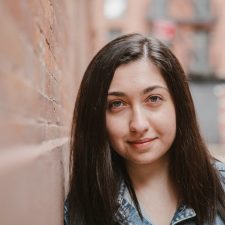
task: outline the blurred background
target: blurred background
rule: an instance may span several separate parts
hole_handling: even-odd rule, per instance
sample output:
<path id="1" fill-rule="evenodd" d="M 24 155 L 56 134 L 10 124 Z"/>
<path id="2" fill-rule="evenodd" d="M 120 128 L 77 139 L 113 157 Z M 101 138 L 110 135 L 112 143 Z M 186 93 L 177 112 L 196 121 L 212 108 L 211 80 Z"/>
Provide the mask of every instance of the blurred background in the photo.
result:
<path id="1" fill-rule="evenodd" d="M 219 159 L 225 162 L 225 0 L 95 0 L 1 0 L 0 5 L 0 25 L 1 29 L 0 42 L 0 181 L 0 197 L 1 201 L 0 212 L 0 224 L 5 225 L 29 224 L 36 225 L 63 225 L 63 204 L 68 188 L 68 170 L 69 136 L 74 103 L 76 95 L 84 70 L 93 56 L 104 44 L 122 34 L 137 32 L 147 35 L 157 37 L 170 47 L 180 61 L 188 77 L 195 104 L 201 132 L 213 155 Z"/>

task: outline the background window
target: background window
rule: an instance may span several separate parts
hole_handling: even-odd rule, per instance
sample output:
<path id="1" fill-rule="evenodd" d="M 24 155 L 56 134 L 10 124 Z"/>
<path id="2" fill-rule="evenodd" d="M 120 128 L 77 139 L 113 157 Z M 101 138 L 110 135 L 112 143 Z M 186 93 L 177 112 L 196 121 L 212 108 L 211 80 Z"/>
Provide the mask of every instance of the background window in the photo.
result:
<path id="1" fill-rule="evenodd" d="M 192 52 L 191 61 L 189 69 L 190 74 L 205 77 L 209 76 L 211 71 L 210 70 L 208 55 L 209 37 L 207 31 L 195 31 L 193 34 L 193 41 L 192 39 L 193 47 Z"/>
<path id="2" fill-rule="evenodd" d="M 104 16 L 109 19 L 116 19 L 122 17 L 125 11 L 126 11 L 127 5 L 127 0 L 105 0 L 104 3 Z"/>
<path id="3" fill-rule="evenodd" d="M 192 2 L 195 14 L 195 19 L 204 21 L 205 20 L 207 21 L 210 17 L 210 1 L 208 0 L 192 0 Z"/>
<path id="4" fill-rule="evenodd" d="M 156 19 L 165 18 L 167 15 L 167 2 L 168 4 L 167 0 L 152 0 L 150 5 L 149 16 L 150 19 Z"/>
<path id="5" fill-rule="evenodd" d="M 107 40 L 110 41 L 120 36 L 121 34 L 122 36 L 122 31 L 119 29 L 112 29 L 108 31 L 107 36 Z"/>

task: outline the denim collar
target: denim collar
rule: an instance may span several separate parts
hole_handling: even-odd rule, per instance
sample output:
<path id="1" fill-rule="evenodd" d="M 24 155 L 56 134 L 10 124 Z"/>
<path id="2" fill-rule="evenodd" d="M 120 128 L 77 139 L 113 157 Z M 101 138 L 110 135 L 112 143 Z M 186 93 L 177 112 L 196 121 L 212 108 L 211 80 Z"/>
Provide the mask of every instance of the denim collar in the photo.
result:
<path id="1" fill-rule="evenodd" d="M 150 219 L 142 209 L 143 217 L 143 222 L 139 216 L 131 197 L 124 181 L 122 181 L 119 192 L 117 200 L 119 207 L 116 213 L 115 214 L 115 219 L 122 224 L 133 224 L 137 225 L 140 224 L 153 225 Z M 196 215 L 195 211 L 191 208 L 188 207 L 184 204 L 177 209 L 171 222 L 171 225 L 174 225 L 182 221 L 194 218 Z"/>

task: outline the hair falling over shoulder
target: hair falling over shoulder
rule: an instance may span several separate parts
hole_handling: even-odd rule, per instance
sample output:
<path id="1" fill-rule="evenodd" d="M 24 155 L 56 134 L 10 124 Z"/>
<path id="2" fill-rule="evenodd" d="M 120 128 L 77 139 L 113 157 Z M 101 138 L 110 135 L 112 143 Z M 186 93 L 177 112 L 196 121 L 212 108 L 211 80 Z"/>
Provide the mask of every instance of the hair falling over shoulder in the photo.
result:
<path id="1" fill-rule="evenodd" d="M 125 180 L 129 190 L 137 208 L 140 210 L 134 190 L 121 158 L 113 154 L 109 146 L 106 128 L 105 114 L 107 105 L 107 95 L 109 87 L 116 69 L 121 65 L 146 57 L 158 68 L 167 84 L 175 106 L 177 128 L 175 140 L 170 150 L 170 175 L 179 194 L 180 201 L 183 202 L 194 209 L 197 215 L 197 219 L 196 224 L 203 225 L 205 222 L 212 223 L 217 212 L 225 222 L 225 194 L 218 173 L 213 166 L 213 160 L 208 151 L 201 137 L 196 118 L 193 101 L 190 93 L 186 77 L 180 64 L 174 55 L 167 47 L 157 40 L 153 38 L 148 38 L 138 34 L 128 34 L 120 37 L 110 42 L 97 53 L 90 63 L 83 77 L 76 101 L 73 118 L 71 137 L 71 153 L 70 186 L 68 197 L 70 225 L 112 225 L 116 224 L 114 215 L 118 208 L 117 197 L 121 180 Z"/>

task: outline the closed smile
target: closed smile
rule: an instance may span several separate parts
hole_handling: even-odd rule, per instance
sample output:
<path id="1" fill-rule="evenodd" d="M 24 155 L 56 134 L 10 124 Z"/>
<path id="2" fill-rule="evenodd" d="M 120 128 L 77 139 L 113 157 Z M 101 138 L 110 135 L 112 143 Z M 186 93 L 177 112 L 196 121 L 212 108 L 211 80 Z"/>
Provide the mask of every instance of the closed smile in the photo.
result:
<path id="1" fill-rule="evenodd" d="M 131 145 L 131 146 L 136 148 L 139 149 L 144 149 L 150 146 L 150 145 L 153 141 L 157 139 L 157 137 L 153 138 L 148 138 L 133 140 L 127 141 L 127 143 Z"/>

